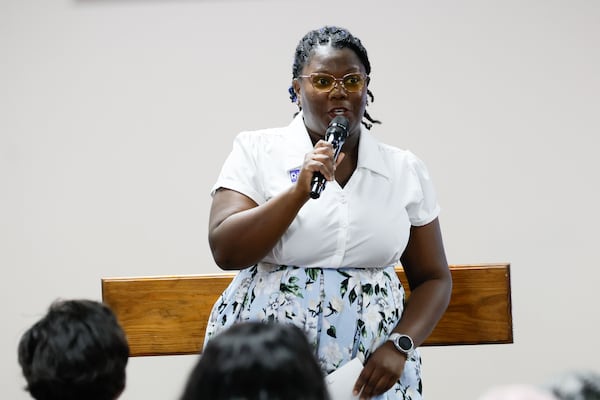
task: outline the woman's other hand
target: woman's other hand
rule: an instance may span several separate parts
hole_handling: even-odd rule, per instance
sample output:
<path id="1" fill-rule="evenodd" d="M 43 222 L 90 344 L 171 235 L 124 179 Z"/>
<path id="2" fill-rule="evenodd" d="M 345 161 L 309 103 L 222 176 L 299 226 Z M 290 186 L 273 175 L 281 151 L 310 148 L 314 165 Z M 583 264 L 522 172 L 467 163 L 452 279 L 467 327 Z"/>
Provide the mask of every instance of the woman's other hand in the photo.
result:
<path id="1" fill-rule="evenodd" d="M 395 383 L 399 380 L 404 368 L 406 360 L 406 356 L 398 351 L 390 341 L 387 341 L 382 345 L 368 358 L 362 371 L 355 383 L 353 391 L 355 396 L 360 396 L 361 400 L 369 399 L 382 394 L 392 388 Z"/>

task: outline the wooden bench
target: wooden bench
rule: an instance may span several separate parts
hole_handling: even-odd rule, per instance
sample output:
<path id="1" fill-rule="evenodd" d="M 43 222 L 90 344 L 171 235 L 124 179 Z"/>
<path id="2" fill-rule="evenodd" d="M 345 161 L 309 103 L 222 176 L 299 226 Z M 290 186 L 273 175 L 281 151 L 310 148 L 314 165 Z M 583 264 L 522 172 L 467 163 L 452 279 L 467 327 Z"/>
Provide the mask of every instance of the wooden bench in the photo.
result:
<path id="1" fill-rule="evenodd" d="M 231 281 L 235 273 L 221 273 L 208 275 L 194 275 L 102 278 L 102 298 L 115 312 L 128 337 L 132 356 L 195 354 L 201 351 L 209 314 L 216 300 Z M 510 277 L 510 264 L 484 264 L 480 265 L 450 265 L 453 281 L 453 291 L 448 309 L 424 345 L 461 345 L 503 343 L 513 343 Z M 409 296 L 408 283 L 401 267 L 396 267 L 396 271 Z"/>

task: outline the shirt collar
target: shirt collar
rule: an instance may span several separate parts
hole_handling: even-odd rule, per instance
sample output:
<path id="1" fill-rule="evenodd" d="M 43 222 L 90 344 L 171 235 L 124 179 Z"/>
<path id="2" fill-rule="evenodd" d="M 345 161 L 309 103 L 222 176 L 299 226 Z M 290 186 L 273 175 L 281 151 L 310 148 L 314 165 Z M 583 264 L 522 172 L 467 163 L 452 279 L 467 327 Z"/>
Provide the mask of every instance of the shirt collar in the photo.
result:
<path id="1" fill-rule="evenodd" d="M 302 152 L 304 154 L 310 151 L 313 147 L 311 140 L 303 120 L 303 114 L 301 110 L 293 119 L 289 126 L 291 133 L 290 137 L 293 143 L 295 149 Z"/>
<path id="2" fill-rule="evenodd" d="M 381 149 L 380 142 L 361 124 L 361 135 L 359 145 L 357 168 L 366 168 L 389 179 L 392 176 L 388 165 L 385 163 L 384 158 L 381 153 Z"/>

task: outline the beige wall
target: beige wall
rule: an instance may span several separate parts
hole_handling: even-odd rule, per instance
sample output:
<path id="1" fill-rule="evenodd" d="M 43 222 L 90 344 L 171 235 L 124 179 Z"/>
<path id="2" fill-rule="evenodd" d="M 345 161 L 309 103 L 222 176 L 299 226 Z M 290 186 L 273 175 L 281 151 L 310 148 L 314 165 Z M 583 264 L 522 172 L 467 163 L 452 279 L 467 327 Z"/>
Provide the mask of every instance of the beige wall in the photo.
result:
<path id="1" fill-rule="evenodd" d="M 56 297 L 100 298 L 100 277 L 216 272 L 206 241 L 210 188 L 238 130 L 287 124 L 295 108 L 287 100 L 293 50 L 300 37 L 308 30 L 327 23 L 345 26 L 363 39 L 373 64 L 372 89 L 376 97 L 370 113 L 385 122 L 373 132 L 385 141 L 414 151 L 426 161 L 436 182 L 443 209 L 441 219 L 450 263 L 511 262 L 515 344 L 423 349 L 425 389 L 428 399 L 472 399 L 495 383 L 540 382 L 566 369 L 598 366 L 597 340 L 600 320 L 595 292 L 598 283 L 599 161 L 596 144 L 600 126 L 600 3 L 593 0 L 539 1 L 316 1 L 4 0 L 0 2 L 0 222 L 1 307 L 4 322 L 0 337 L 0 398 L 28 399 L 16 360 L 16 345 L 21 334 Z M 133 358 L 124 400 L 175 399 L 195 358 L 191 357 Z"/>

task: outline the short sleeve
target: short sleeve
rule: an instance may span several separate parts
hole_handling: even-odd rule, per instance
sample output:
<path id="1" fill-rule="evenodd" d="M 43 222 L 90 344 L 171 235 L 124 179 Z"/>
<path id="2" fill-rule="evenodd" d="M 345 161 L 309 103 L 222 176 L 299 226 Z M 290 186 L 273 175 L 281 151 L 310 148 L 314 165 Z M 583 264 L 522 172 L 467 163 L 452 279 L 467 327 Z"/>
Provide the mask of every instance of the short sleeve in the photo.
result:
<path id="1" fill-rule="evenodd" d="M 262 186 L 259 174 L 260 170 L 257 158 L 258 154 L 256 141 L 257 137 L 250 132 L 242 132 L 235 137 L 232 150 L 226 159 L 222 167 L 216 182 L 211 189 L 211 196 L 214 196 L 217 189 L 224 188 L 234 190 L 247 196 L 258 204 L 263 204 L 266 200 L 260 189 Z"/>
<path id="2" fill-rule="evenodd" d="M 418 188 L 417 193 L 419 193 L 416 199 L 407 205 L 407 211 L 412 226 L 423 226 L 434 220 L 439 214 L 440 208 L 434 186 L 428 171 L 423 161 L 413 154 L 409 153 L 412 157 L 410 164 L 412 169 L 412 173 L 415 180 L 415 184 Z"/>

